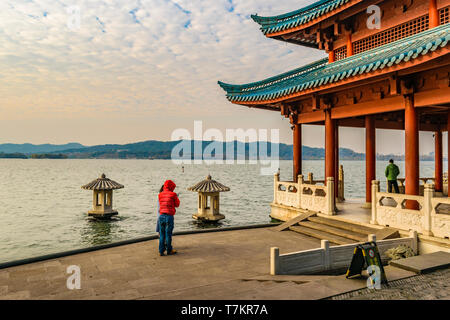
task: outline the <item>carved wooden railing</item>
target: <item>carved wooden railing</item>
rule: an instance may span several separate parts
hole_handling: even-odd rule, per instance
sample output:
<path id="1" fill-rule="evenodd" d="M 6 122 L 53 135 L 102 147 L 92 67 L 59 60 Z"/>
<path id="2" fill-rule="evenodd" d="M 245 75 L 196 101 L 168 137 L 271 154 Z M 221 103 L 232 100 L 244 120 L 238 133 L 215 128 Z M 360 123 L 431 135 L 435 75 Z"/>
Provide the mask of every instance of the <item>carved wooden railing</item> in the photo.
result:
<path id="1" fill-rule="evenodd" d="M 448 238 L 450 235 L 450 198 L 446 197 L 438 198 L 431 198 L 431 216 L 429 220 L 430 228 L 432 235 L 437 237 Z"/>
<path id="2" fill-rule="evenodd" d="M 304 183 L 300 185 L 300 208 L 305 209 L 312 211 L 319 212 L 327 214 L 330 214 L 330 211 L 335 211 L 328 207 L 328 196 L 329 194 L 333 195 L 334 193 L 329 191 L 329 186 L 325 186 L 306 184 Z M 334 188 L 334 182 L 329 184 L 333 184 Z"/>
<path id="3" fill-rule="evenodd" d="M 279 174 L 277 173 L 274 177 L 274 199 L 273 203 L 290 207 L 313 211 L 331 215 L 335 214 L 335 209 L 333 197 L 334 197 L 334 178 L 327 178 L 327 186 L 314 184 L 306 183 L 302 175 L 298 175 L 298 183 L 279 181 Z"/>
<path id="4" fill-rule="evenodd" d="M 286 182 L 276 181 L 275 187 L 274 200 L 275 203 L 282 204 L 287 206 L 294 207 L 299 208 L 300 198 L 299 200 L 300 195 L 298 191 L 298 184 L 293 182 Z M 278 175 L 275 176 L 278 177 Z"/>
<path id="5" fill-rule="evenodd" d="M 338 175 L 338 193 L 337 198 L 340 202 L 345 200 L 344 193 L 344 172 L 343 165 L 340 165 Z M 307 177 L 304 182 L 307 184 L 315 185 L 320 184 L 325 185 L 325 180 L 314 180 L 314 177 L 312 172 L 308 173 Z"/>
<path id="6" fill-rule="evenodd" d="M 372 181 L 372 216 L 371 223 L 387 226 L 405 230 L 413 230 L 426 235 L 432 235 L 443 238 L 450 236 L 450 200 L 446 197 L 434 197 L 434 184 L 424 184 L 424 195 L 420 196 L 388 193 L 380 192 L 380 185 L 379 181 Z"/>

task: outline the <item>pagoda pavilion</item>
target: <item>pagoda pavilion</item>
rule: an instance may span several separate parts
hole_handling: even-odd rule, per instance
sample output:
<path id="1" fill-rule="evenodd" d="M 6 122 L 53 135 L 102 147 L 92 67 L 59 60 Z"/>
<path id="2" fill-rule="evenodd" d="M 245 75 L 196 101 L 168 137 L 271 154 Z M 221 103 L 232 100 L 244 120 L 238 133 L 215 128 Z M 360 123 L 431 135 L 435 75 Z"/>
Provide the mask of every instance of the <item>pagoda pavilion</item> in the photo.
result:
<path id="1" fill-rule="evenodd" d="M 322 50 L 328 54 L 327 58 L 261 81 L 240 85 L 227 84 L 219 81 L 219 85 L 225 90 L 227 99 L 234 104 L 277 112 L 289 119 L 293 127 L 294 150 L 293 155 L 293 181 L 300 183 L 297 179 L 302 178 L 301 129 L 303 124 L 325 126 L 325 183 L 338 180 L 339 150 L 338 127 L 365 128 L 366 154 L 366 202 L 368 206 L 373 205 L 372 183 L 376 178 L 376 158 L 375 135 L 376 129 L 396 129 L 405 131 L 405 194 L 412 197 L 421 195 L 419 168 L 419 130 L 435 132 L 435 160 L 434 195 L 442 195 L 443 179 L 442 132 L 450 130 L 450 91 L 449 84 L 450 62 L 450 0 L 322 0 L 298 10 L 273 17 L 251 16 L 266 37 L 299 45 Z M 379 24 L 374 27 L 374 14 L 379 10 Z M 415 209 L 413 205 L 407 204 L 406 208 Z M 335 195 L 338 184 L 334 183 Z"/>

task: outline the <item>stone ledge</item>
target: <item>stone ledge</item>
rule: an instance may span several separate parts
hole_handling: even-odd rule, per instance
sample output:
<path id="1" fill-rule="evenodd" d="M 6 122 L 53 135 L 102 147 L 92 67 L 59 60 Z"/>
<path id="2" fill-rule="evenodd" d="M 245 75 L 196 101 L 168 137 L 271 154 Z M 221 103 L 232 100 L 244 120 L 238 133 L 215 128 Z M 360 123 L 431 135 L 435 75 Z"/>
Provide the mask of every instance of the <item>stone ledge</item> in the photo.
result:
<path id="1" fill-rule="evenodd" d="M 434 253 L 416 256 L 408 258 L 392 261 L 391 260 L 390 265 L 395 267 L 414 272 L 419 274 L 431 272 L 436 270 L 450 267 L 450 253 L 439 251 Z"/>

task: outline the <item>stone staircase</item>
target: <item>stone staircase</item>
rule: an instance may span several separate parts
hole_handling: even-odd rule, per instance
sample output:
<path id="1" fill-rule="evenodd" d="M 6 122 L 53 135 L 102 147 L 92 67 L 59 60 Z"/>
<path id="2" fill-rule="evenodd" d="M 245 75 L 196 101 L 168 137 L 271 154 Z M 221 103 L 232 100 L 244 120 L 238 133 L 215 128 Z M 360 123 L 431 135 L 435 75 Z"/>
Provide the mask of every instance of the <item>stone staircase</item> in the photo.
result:
<path id="1" fill-rule="evenodd" d="M 348 222 L 340 221 L 335 219 L 316 216 L 311 216 L 306 219 L 297 223 L 296 225 L 289 226 L 289 230 L 296 232 L 322 240 L 327 240 L 333 244 L 342 245 L 368 241 L 368 234 L 382 234 L 379 232 L 384 230 L 364 226 Z M 398 237 L 392 233 L 388 238 Z M 387 238 L 383 236 L 382 238 Z"/>

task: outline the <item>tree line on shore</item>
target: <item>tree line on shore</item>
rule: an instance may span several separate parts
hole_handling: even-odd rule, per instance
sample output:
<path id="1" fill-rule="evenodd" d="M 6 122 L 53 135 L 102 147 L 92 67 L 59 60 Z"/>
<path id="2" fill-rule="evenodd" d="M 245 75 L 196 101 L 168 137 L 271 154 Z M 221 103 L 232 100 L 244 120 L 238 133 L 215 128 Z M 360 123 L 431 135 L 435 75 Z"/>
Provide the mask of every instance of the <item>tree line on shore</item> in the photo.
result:
<path id="1" fill-rule="evenodd" d="M 34 154 L 28 155 L 21 153 L 0 153 L 0 158 L 7 159 L 67 159 L 68 157 L 67 155 L 63 154 Z"/>

